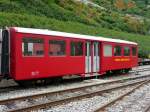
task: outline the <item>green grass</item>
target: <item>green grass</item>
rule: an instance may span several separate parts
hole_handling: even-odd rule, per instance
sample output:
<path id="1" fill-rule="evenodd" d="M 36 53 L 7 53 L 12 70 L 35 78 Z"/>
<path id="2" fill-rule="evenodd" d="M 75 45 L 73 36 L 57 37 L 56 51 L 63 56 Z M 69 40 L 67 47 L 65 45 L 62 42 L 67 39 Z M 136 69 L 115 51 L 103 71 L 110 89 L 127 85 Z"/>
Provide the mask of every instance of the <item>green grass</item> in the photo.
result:
<path id="1" fill-rule="evenodd" d="M 23 15 L 31 15 L 35 16 L 51 18 L 56 19 L 62 21 L 67 21 L 78 22 L 87 25 L 99 27 L 101 26 L 102 27 L 119 31 L 123 31 L 131 33 L 148 34 L 150 23 L 146 18 L 144 22 L 142 22 L 138 20 L 134 20 L 131 18 L 126 17 L 125 13 L 127 12 L 125 11 L 118 11 L 111 2 L 116 0 L 94 0 L 92 1 L 97 1 L 101 6 L 106 8 L 108 10 L 102 10 L 102 9 L 83 4 L 79 2 L 75 2 L 74 0 L 28 0 L 0 0 L 0 12 L 11 13 L 13 13 Z M 138 15 L 142 13 L 138 10 L 131 11 L 134 15 L 138 12 Z M 149 14 L 148 8 L 146 11 L 145 9 L 145 15 Z"/>
<path id="2" fill-rule="evenodd" d="M 138 42 L 140 51 L 145 51 L 150 53 L 150 43 L 149 45 L 150 40 L 150 36 L 146 36 L 137 34 L 134 34 L 123 32 L 112 30 L 111 30 L 104 28 L 96 26 L 92 26 L 83 24 L 78 22 L 70 21 L 63 21 L 50 18 L 46 17 L 42 17 L 26 14 L 22 14 L 10 13 L 0 12 L 0 27 L 11 26 L 29 27 L 34 28 L 44 28 L 52 30 L 56 30 L 60 31 L 76 33 L 83 34 L 91 35 L 102 36 L 112 38 L 116 38 Z"/>
<path id="3" fill-rule="evenodd" d="M 0 27 L 11 26 L 29 27 L 34 28 L 41 28 L 53 30 L 83 34 L 91 35 L 102 36 L 110 38 L 116 38 L 133 41 L 138 43 L 139 45 L 139 54 L 143 55 L 144 54 L 149 53 L 150 55 L 150 48 L 149 44 L 150 40 L 150 36 L 148 33 L 150 26 L 150 21 L 149 16 L 150 18 L 149 8 L 147 8 L 147 6 L 144 1 L 140 0 L 134 0 L 137 6 L 132 9 L 120 10 L 116 9 L 113 4 L 115 0 L 93 0 L 94 3 L 94 1 L 103 7 L 104 7 L 108 10 L 101 10 L 101 9 L 86 5 L 79 2 L 75 2 L 71 0 L 27 0 L 29 1 L 23 0 L 0 0 Z M 138 20 L 135 20 L 131 18 L 126 16 L 127 13 L 139 15 L 145 17 L 142 22 Z M 141 35 L 141 34 L 145 34 L 146 35 Z M 129 1 L 131 0 L 127 0 L 125 1 Z"/>

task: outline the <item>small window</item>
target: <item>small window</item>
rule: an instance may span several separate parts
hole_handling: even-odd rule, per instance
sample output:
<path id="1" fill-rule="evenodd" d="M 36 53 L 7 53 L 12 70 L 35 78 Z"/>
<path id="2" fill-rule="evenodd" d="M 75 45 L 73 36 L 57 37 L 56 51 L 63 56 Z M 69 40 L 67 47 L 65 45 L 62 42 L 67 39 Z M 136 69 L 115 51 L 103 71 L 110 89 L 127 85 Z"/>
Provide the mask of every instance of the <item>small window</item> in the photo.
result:
<path id="1" fill-rule="evenodd" d="M 110 45 L 104 45 L 104 50 L 103 48 L 104 54 L 104 56 L 107 57 L 112 56 L 112 46 Z"/>
<path id="2" fill-rule="evenodd" d="M 43 39 L 39 39 L 35 38 L 36 39 L 32 38 L 23 38 L 22 42 L 23 40 L 22 45 L 22 51 L 24 56 L 43 56 L 44 54 L 44 40 Z"/>
<path id="3" fill-rule="evenodd" d="M 66 42 L 63 40 L 50 40 L 49 43 L 49 55 L 52 56 L 62 56 L 66 55 Z"/>
<path id="4" fill-rule="evenodd" d="M 130 56 L 130 48 L 128 47 L 124 47 L 124 56 Z"/>
<path id="5" fill-rule="evenodd" d="M 132 47 L 132 55 L 135 56 L 136 56 L 137 52 L 136 47 Z"/>
<path id="6" fill-rule="evenodd" d="M 82 56 L 83 54 L 83 42 L 73 42 L 72 40 L 71 45 L 71 56 Z"/>
<path id="7" fill-rule="evenodd" d="M 121 46 L 115 46 L 114 49 L 114 56 L 121 56 Z"/>

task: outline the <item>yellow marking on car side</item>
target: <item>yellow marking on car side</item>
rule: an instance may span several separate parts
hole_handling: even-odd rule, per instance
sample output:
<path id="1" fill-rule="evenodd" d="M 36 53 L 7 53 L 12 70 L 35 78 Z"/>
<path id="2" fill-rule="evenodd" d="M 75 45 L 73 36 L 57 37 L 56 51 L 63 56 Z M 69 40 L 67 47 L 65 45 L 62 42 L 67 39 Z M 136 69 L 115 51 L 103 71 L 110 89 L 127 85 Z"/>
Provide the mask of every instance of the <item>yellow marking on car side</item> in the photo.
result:
<path id="1" fill-rule="evenodd" d="M 130 59 L 128 58 L 118 58 L 114 59 L 114 61 L 119 62 L 123 62 L 130 61 Z"/>

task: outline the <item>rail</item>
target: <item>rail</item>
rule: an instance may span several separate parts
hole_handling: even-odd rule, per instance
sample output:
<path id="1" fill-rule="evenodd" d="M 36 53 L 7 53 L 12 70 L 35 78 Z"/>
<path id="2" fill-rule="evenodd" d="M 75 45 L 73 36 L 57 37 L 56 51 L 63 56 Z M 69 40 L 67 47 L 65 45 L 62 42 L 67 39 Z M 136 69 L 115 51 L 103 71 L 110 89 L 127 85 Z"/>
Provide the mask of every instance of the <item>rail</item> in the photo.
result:
<path id="1" fill-rule="evenodd" d="M 134 82 L 119 84 L 117 86 L 113 86 L 111 85 L 99 90 L 91 92 L 87 93 L 89 92 L 86 92 L 83 94 L 67 98 L 57 100 L 44 102 L 42 103 L 35 104 L 27 107 L 15 109 L 9 110 L 9 112 L 15 112 L 26 111 L 30 111 L 35 110 L 33 111 L 40 109 L 47 108 L 47 107 L 59 105 L 63 103 L 67 103 L 73 101 L 74 101 L 88 97 L 92 97 L 101 93 L 107 92 L 110 91 L 121 88 L 137 84 L 142 83 L 143 85 L 143 81 L 145 84 L 145 79 L 142 80 Z M 67 90 L 68 92 L 66 93 L 71 92 L 73 91 L 71 90 Z M 83 88 L 81 89 L 80 90 L 80 91 L 84 89 Z M 32 98 L 34 97 L 35 99 L 34 95 Z"/>
<path id="2" fill-rule="evenodd" d="M 135 90 L 139 88 L 145 84 L 150 82 L 150 80 L 147 80 L 145 81 L 137 86 L 136 86 L 132 89 L 129 91 L 118 97 L 103 105 L 94 111 L 95 112 L 104 112 L 105 108 L 108 107 L 113 104 L 117 101 L 122 99 L 124 97 L 130 94 L 135 91 Z M 148 109 L 149 111 L 149 106 L 148 108 L 143 112 L 147 112 Z"/>

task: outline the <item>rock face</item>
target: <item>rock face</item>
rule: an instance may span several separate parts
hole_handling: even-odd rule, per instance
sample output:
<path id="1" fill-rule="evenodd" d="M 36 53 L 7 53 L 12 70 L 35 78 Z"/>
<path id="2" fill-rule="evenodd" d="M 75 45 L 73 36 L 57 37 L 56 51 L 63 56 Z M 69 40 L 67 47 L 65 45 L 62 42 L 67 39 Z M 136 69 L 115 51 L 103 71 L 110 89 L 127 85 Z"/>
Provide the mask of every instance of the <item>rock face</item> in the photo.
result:
<path id="1" fill-rule="evenodd" d="M 99 9 L 105 10 L 107 9 L 103 7 L 96 4 L 89 0 L 73 0 L 75 1 L 79 1 L 85 4 L 90 5 L 94 7 L 101 8 Z"/>

